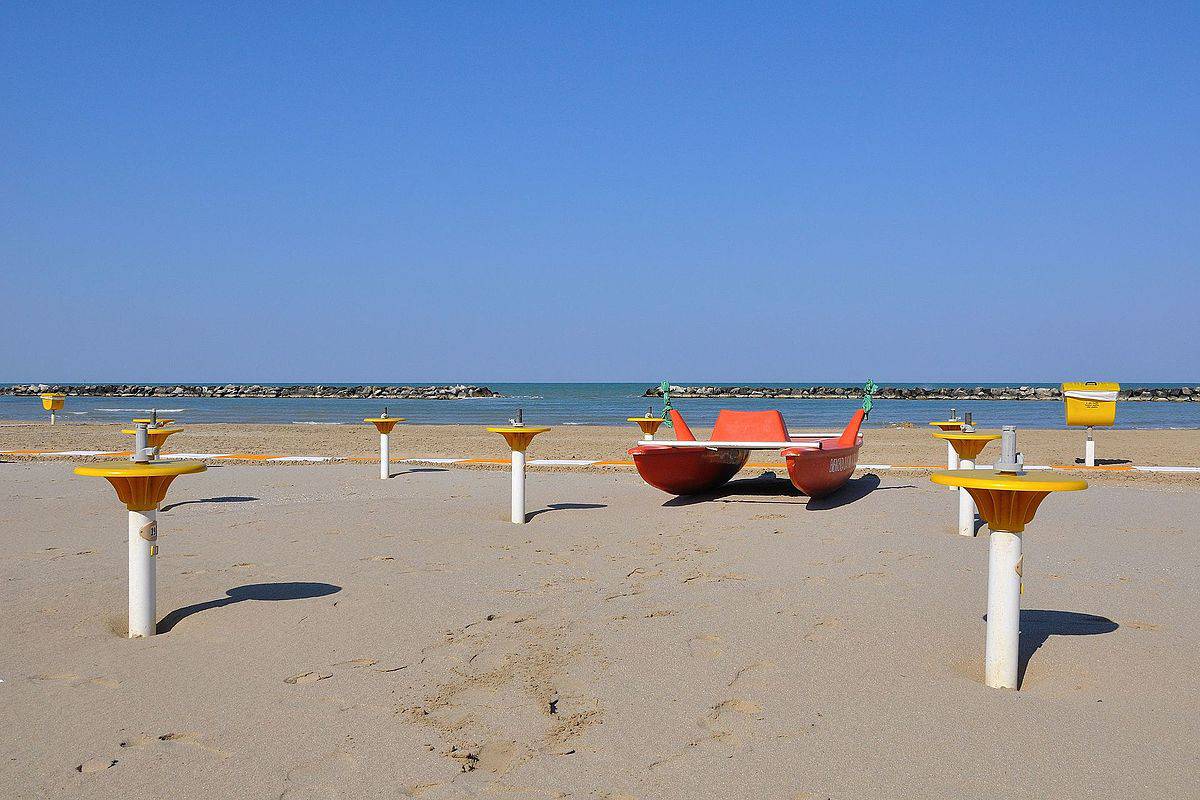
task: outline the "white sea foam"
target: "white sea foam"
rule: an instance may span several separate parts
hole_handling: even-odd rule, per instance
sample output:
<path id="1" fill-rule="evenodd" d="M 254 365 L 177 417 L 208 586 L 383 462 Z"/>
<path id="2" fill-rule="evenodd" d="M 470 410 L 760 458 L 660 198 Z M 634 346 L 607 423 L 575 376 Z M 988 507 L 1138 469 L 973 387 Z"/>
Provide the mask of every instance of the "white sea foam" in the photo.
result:
<path id="1" fill-rule="evenodd" d="M 97 408 L 96 411 L 113 412 L 126 412 L 149 413 L 155 412 L 162 413 L 176 413 L 185 411 L 185 408 L 131 408 L 122 407 L 118 408 Z"/>

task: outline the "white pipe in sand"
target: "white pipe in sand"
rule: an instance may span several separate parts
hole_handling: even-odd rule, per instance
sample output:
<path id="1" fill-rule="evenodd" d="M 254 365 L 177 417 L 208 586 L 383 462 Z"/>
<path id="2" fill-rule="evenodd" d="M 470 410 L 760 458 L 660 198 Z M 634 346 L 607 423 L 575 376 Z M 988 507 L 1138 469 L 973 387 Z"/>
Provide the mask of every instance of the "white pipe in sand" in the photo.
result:
<path id="1" fill-rule="evenodd" d="M 390 476 L 390 437 L 388 433 L 380 433 L 380 478 L 386 481 Z"/>
<path id="2" fill-rule="evenodd" d="M 152 509 L 144 511 L 128 511 L 128 548 L 129 566 L 128 589 L 128 638 L 152 637 L 156 631 L 156 580 L 157 534 L 156 511 Z"/>
<path id="3" fill-rule="evenodd" d="M 1088 426 L 1085 444 L 1085 466 L 1091 467 L 1095 466 L 1095 441 L 1093 437 L 1093 429 Z"/>
<path id="4" fill-rule="evenodd" d="M 525 452 L 517 450 L 512 450 L 512 458 L 511 521 L 516 524 L 522 524 L 526 523 L 525 502 Z"/>
<path id="5" fill-rule="evenodd" d="M 1017 533 L 993 530 L 990 533 L 990 544 L 985 655 L 985 682 L 988 687 L 1017 689 L 1018 673 L 1020 597 L 1022 574 L 1022 536 Z"/>
<path id="6" fill-rule="evenodd" d="M 959 488 L 958 531 L 961 536 L 975 537 L 975 520 L 976 508 L 972 497 L 965 488 Z M 961 458 L 959 468 L 963 470 L 970 470 L 975 468 L 975 463 L 972 459 Z"/>
<path id="7" fill-rule="evenodd" d="M 947 461 L 947 466 L 948 470 L 956 470 L 960 468 L 959 457 L 951 441 L 947 440 L 946 444 L 948 456 Z M 955 487 L 948 487 L 952 490 L 955 490 Z"/>

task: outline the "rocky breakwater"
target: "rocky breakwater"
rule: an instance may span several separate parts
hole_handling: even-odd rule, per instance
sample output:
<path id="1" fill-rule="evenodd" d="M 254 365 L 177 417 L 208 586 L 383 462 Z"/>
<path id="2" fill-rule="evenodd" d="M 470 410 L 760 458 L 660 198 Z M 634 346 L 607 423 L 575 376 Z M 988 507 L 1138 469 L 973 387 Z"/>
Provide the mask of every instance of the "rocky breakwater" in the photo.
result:
<path id="1" fill-rule="evenodd" d="M 874 395 L 877 399 L 906 400 L 1062 400 L 1062 390 L 1058 387 L 1036 387 L 1030 386 L 1008 387 L 885 387 L 880 388 Z M 862 397 L 862 389 L 858 387 L 826 386 L 791 387 L 711 386 L 672 386 L 670 391 L 673 398 L 696 398 L 845 399 Z M 1118 398 L 1123 401 L 1172 401 L 1177 402 L 1200 401 L 1200 386 L 1186 387 L 1141 387 L 1121 390 Z M 644 392 L 643 397 L 662 397 L 660 387 L 651 387 Z"/>
<path id="2" fill-rule="evenodd" d="M 275 398 L 418 399 L 446 400 L 501 396 L 487 387 L 471 385 L 404 386 L 386 385 L 260 385 L 256 384 L 194 385 L 80 384 L 18 384 L 0 388 L 0 395 L 32 396 L 48 392 L 59 392 L 74 396 L 109 397 L 156 397 Z"/>

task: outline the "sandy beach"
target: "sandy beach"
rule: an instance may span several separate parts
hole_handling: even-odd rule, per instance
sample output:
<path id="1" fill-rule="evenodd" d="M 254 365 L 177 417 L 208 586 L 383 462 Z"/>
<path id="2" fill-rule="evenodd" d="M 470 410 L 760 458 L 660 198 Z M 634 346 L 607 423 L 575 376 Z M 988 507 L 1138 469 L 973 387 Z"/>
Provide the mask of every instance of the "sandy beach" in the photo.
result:
<path id="1" fill-rule="evenodd" d="M 370 459 L 378 457 L 378 433 L 369 425 L 309 425 L 189 424 L 181 420 L 182 432 L 171 437 L 164 452 L 294 456 L 299 455 Z M 1110 466 L 1140 465 L 1200 466 L 1200 430 L 1097 430 L 1098 464 Z M 391 433 L 391 458 L 459 458 L 506 459 L 509 453 L 501 437 L 486 432 L 482 426 L 400 424 Z M 119 425 L 29 423 L 0 421 L 0 450 L 70 451 L 123 450 L 131 446 L 132 437 L 123 435 Z M 635 427 L 564 425 L 538 437 L 529 452 L 531 458 L 628 461 L 627 450 L 636 444 L 639 434 Z M 865 428 L 860 464 L 917 465 L 944 465 L 945 445 L 933 439 L 931 427 Z M 1072 467 L 1082 458 L 1084 434 L 1080 429 L 1019 430 L 1019 443 L 1028 463 Z M 1095 481 L 1171 485 L 1200 489 L 1200 474 L 1079 471 Z M 773 452 L 756 452 L 750 463 L 782 470 L 784 460 Z M 0 455 L 0 459 L 28 459 L 32 455 Z M 696 428 L 697 437 L 706 438 L 709 430 Z M 996 445 L 988 445 L 984 458 L 993 452 Z M 472 468 L 488 469 L 485 463 Z"/>
<path id="2" fill-rule="evenodd" d="M 409 797 L 630 798 L 753 797 L 1192 797 L 1200 758 L 1200 694 L 1190 676 L 1200 637 L 1192 623 L 1200 609 L 1193 576 L 1200 554 L 1191 521 L 1200 513 L 1200 495 L 1177 487 L 1103 485 L 1046 502 L 1027 534 L 1023 630 L 1025 673 L 1021 692 L 988 689 L 980 683 L 988 537 L 958 538 L 947 492 L 906 476 L 862 474 L 837 498 L 809 503 L 780 481 L 740 480 L 709 502 L 674 501 L 627 473 L 536 473 L 529 480 L 530 523 L 521 529 L 506 522 L 508 481 L 498 473 L 405 465 L 386 483 L 361 464 L 303 469 L 225 464 L 176 480 L 160 513 L 159 637 L 125 640 L 125 514 L 106 481 L 74 477 L 62 462 L 4 464 L 0 471 L 6 514 L 2 554 L 5 725 L 0 783 L 11 798 Z"/>

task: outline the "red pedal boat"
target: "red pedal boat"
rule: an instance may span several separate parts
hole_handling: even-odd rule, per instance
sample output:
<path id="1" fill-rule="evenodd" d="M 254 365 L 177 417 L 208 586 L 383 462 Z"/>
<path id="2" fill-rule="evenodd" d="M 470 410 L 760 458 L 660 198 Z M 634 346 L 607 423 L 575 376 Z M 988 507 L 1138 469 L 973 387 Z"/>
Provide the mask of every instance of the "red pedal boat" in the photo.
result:
<path id="1" fill-rule="evenodd" d="M 841 434 L 813 434 L 791 437 L 781 414 L 778 410 L 753 412 L 721 410 L 708 442 L 697 441 L 681 415 L 675 409 L 669 412 L 677 439 L 671 442 L 657 441 L 629 449 L 641 477 L 651 486 L 674 495 L 693 495 L 711 491 L 729 481 L 745 464 L 752 450 L 778 450 L 785 456 L 790 478 L 798 490 L 813 498 L 826 496 L 842 487 L 854 471 L 862 441 L 859 430 L 866 412 L 859 409 Z"/>

